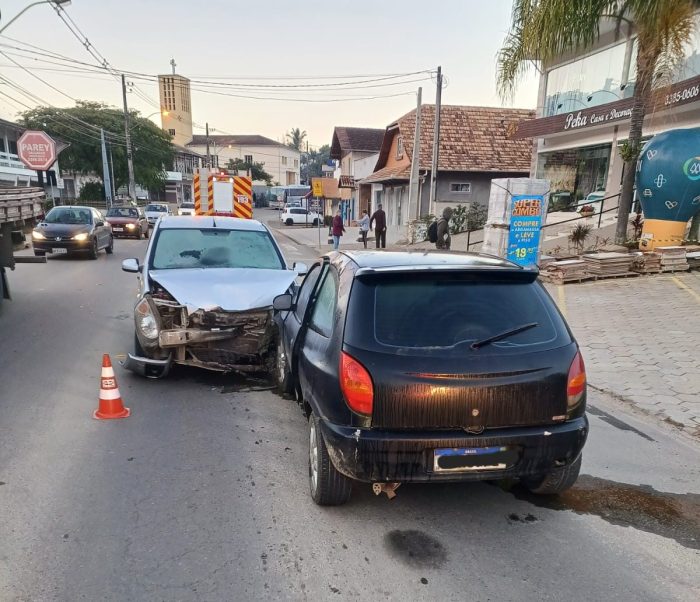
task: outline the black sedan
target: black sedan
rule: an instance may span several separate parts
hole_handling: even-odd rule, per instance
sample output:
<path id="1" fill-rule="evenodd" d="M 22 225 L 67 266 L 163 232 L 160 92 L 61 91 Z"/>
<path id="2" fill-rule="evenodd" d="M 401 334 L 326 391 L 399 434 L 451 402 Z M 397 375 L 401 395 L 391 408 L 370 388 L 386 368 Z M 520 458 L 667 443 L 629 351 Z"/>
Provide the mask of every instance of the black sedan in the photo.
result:
<path id="1" fill-rule="evenodd" d="M 309 468 L 311 497 L 321 505 L 342 504 L 349 498 L 352 480 L 374 483 L 376 492 L 409 481 L 436 482 L 518 478 L 534 493 L 551 494 L 566 490 L 577 480 L 587 434 L 585 369 L 577 344 L 550 296 L 536 280 L 538 274 L 498 258 L 475 254 L 347 252 L 332 253 L 313 266 L 295 296 L 283 295 L 274 300 L 280 332 L 277 356 L 278 379 L 283 389 L 296 394 L 309 419 Z"/>
<path id="2" fill-rule="evenodd" d="M 106 221 L 103 215 L 94 208 L 82 206 L 59 206 L 51 209 L 43 221 L 38 224 L 32 233 L 33 248 L 35 256 L 43 256 L 48 253 L 54 255 L 73 253 L 85 253 L 92 259 L 96 259 L 99 251 L 104 248 L 107 254 L 113 253 L 113 237 L 110 225 Z"/>

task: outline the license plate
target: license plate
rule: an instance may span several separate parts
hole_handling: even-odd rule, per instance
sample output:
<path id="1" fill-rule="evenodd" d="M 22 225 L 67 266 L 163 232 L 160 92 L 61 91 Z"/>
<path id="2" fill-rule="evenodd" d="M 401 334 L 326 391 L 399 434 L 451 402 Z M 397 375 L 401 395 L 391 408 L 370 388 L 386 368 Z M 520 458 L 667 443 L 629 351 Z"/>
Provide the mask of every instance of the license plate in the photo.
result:
<path id="1" fill-rule="evenodd" d="M 65 248 L 52 248 L 51 253 L 54 254 L 65 254 L 67 253 L 67 249 Z"/>
<path id="2" fill-rule="evenodd" d="M 433 471 L 438 472 L 462 472 L 492 470 L 504 470 L 507 466 L 506 461 L 510 455 L 509 448 L 501 446 L 491 446 L 487 447 L 453 448 L 434 449 Z"/>
<path id="3" fill-rule="evenodd" d="M 115 232 L 123 232 L 124 230 L 123 228 L 119 227 L 114 227 L 111 229 Z"/>

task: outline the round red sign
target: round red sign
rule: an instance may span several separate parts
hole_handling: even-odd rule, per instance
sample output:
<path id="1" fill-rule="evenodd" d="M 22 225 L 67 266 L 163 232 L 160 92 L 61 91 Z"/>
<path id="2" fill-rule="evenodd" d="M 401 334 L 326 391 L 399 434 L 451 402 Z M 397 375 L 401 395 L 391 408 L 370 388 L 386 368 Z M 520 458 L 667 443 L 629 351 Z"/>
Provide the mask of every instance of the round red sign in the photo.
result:
<path id="1" fill-rule="evenodd" d="M 17 142 L 19 159 L 29 168 L 40 171 L 48 170 L 56 160 L 56 145 L 52 138 L 42 131 L 35 131 L 27 130 L 22 135 Z"/>

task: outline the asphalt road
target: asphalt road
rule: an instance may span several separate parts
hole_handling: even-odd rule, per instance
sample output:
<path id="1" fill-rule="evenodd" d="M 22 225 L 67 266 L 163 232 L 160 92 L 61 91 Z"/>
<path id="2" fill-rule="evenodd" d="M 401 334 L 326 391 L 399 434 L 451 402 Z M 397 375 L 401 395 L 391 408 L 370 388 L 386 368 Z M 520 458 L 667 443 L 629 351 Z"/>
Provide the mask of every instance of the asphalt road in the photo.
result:
<path id="1" fill-rule="evenodd" d="M 372 495 L 369 484 L 355 486 L 350 504 L 339 508 L 319 508 L 309 500 L 307 480 L 307 434 L 305 420 L 295 404 L 272 393 L 264 381 L 223 377 L 192 369 L 179 369 L 163 381 L 149 381 L 116 368 L 119 385 L 132 417 L 116 421 L 94 421 L 102 353 L 118 356 L 131 348 L 133 333 L 132 306 L 136 290 L 135 276 L 120 271 L 121 259 L 144 254 L 145 241 L 117 241 L 113 257 L 101 253 L 97 261 L 68 258 L 50 259 L 47 265 L 22 265 L 10 276 L 15 298 L 0 314 L 0 600 L 250 600 L 254 599 L 539 600 L 697 600 L 700 587 L 700 449 L 696 443 L 592 391 L 591 434 L 584 455 L 583 474 L 574 490 L 559 499 L 536 500 L 512 484 L 403 485 L 394 501 Z M 313 253 L 278 235 L 290 261 L 313 258 Z"/>

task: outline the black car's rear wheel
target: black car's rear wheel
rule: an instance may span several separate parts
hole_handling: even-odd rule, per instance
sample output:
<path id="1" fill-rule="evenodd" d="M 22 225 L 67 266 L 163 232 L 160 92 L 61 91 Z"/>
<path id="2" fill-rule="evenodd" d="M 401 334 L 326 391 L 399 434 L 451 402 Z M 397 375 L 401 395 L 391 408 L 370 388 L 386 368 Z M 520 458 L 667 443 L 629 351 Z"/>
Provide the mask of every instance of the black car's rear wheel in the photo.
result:
<path id="1" fill-rule="evenodd" d="M 291 395 L 294 391 L 292 375 L 288 365 L 287 357 L 281 337 L 278 339 L 275 357 L 275 374 L 276 384 L 280 393 L 287 395 Z"/>
<path id="2" fill-rule="evenodd" d="M 105 249 L 106 253 L 109 254 L 113 254 L 114 246 L 114 237 L 112 236 L 110 236 L 110 240 L 109 244 Z"/>
<path id="3" fill-rule="evenodd" d="M 341 505 L 347 502 L 351 496 L 352 481 L 336 470 L 332 463 L 316 417 L 311 413 L 309 420 L 309 479 L 311 496 L 316 504 L 326 506 Z"/>
<path id="4" fill-rule="evenodd" d="M 578 477 L 580 471 L 582 459 L 582 453 L 572 464 L 559 468 L 541 477 L 522 480 L 523 485 L 533 493 L 544 495 L 550 495 L 562 493 L 572 487 L 575 483 Z"/>

